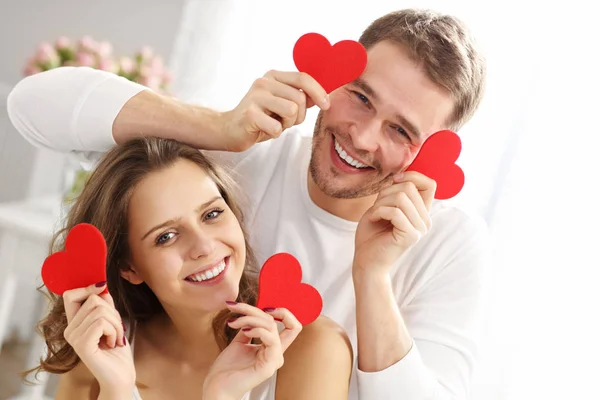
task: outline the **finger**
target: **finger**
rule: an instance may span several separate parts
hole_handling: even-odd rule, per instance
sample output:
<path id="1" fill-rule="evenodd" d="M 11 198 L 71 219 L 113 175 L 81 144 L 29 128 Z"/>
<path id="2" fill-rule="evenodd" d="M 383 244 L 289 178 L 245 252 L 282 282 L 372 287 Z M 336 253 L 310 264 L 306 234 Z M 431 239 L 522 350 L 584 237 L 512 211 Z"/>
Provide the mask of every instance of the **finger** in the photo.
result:
<path id="1" fill-rule="evenodd" d="M 226 302 L 226 306 L 233 312 L 249 316 L 261 317 L 261 318 L 273 321 L 273 317 L 266 313 L 262 310 L 256 307 L 243 303 L 230 302 Z"/>
<path id="2" fill-rule="evenodd" d="M 423 200 L 427 210 L 430 210 L 434 197 L 437 187 L 436 181 L 428 177 L 423 174 L 416 171 L 406 171 L 399 174 L 394 175 L 394 183 L 411 182 L 414 184 Z"/>
<path id="3" fill-rule="evenodd" d="M 273 309 L 265 310 L 267 313 L 273 316 L 275 320 L 281 321 L 285 328 L 280 334 L 280 340 L 283 352 L 291 345 L 303 328 L 301 323 L 297 319 L 290 311 L 284 308 Z"/>
<path id="4" fill-rule="evenodd" d="M 374 205 L 391 205 L 387 199 L 388 197 L 400 196 L 402 192 L 406 194 L 415 207 L 418 213 L 428 229 L 431 227 L 431 217 L 423 199 L 415 185 L 409 181 L 406 181 L 394 184 L 387 188 L 381 191 Z"/>
<path id="5" fill-rule="evenodd" d="M 244 316 L 231 321 L 227 321 L 229 326 L 234 329 L 238 329 L 246 327 L 261 327 L 265 329 L 272 330 L 278 333 L 277 330 L 277 326 L 273 318 L 268 319 L 263 317 L 253 316 Z"/>
<path id="6" fill-rule="evenodd" d="M 114 348 L 117 340 L 117 334 L 113 324 L 105 319 L 100 318 L 95 320 L 82 331 L 79 341 L 84 343 L 88 346 L 98 346 L 101 340 L 104 336 L 106 338 L 106 342 L 109 348 Z M 103 347 L 101 343 L 99 347 Z"/>
<path id="7" fill-rule="evenodd" d="M 124 345 L 123 339 L 124 335 L 124 330 L 120 318 L 107 306 L 98 306 L 78 321 L 77 318 L 82 313 L 78 313 L 72 325 L 73 327 L 73 335 L 77 335 L 77 333 L 85 332 L 97 319 L 104 319 L 114 327 L 114 337 L 109 338 L 108 344 L 113 347 L 117 344 Z"/>
<path id="8" fill-rule="evenodd" d="M 281 349 L 281 344 L 279 339 L 279 335 L 275 332 L 261 327 L 255 327 L 248 329 L 242 330 L 243 335 L 250 339 L 260 339 L 262 344 L 268 348 L 269 348 L 269 352 L 278 353 L 284 353 Z"/>
<path id="9" fill-rule="evenodd" d="M 279 137 L 283 130 L 281 122 L 274 118 L 268 115 L 262 110 L 257 107 L 255 108 L 250 108 L 248 111 L 248 117 L 251 125 L 250 127 L 250 131 L 263 132 L 270 138 L 275 138 Z"/>
<path id="10" fill-rule="evenodd" d="M 377 208 L 376 208 L 369 218 L 370 222 L 389 221 L 393 226 L 395 231 L 397 231 L 403 236 L 408 236 L 415 235 L 420 236 L 420 232 L 416 230 L 405 215 L 397 207 L 389 206 L 382 206 Z"/>
<path id="11" fill-rule="evenodd" d="M 328 95 L 324 88 L 311 76 L 302 72 L 294 72 L 270 71 L 265 75 L 285 84 L 301 90 L 311 99 L 314 104 L 325 110 L 329 108 L 330 105 Z"/>
<path id="12" fill-rule="evenodd" d="M 280 122 L 283 130 L 295 125 L 297 119 L 299 107 L 297 104 L 292 101 L 278 97 L 272 96 L 265 96 L 263 99 L 259 100 L 262 107 L 280 117 Z"/>
<path id="13" fill-rule="evenodd" d="M 265 87 L 270 94 L 275 97 L 291 101 L 298 107 L 295 113 L 296 119 L 292 125 L 300 124 L 305 120 L 307 105 L 307 95 L 302 91 L 271 78 L 266 80 Z M 314 105 L 311 99 L 310 104 Z M 284 116 L 278 113 L 279 116 Z"/>
<path id="14" fill-rule="evenodd" d="M 71 290 L 66 291 L 62 294 L 67 320 L 67 322 L 71 321 L 74 316 L 81 306 L 84 301 L 91 295 L 98 295 L 104 290 L 106 286 L 106 282 L 98 282 L 100 283 L 83 288 L 79 288 Z"/>
<path id="15" fill-rule="evenodd" d="M 423 234 L 427 233 L 430 218 L 421 197 L 416 193 L 412 193 L 412 200 L 409 195 L 410 190 L 405 189 L 392 194 L 391 194 L 376 201 L 373 207 L 395 207 L 401 211 L 405 215 L 412 226 Z M 419 203 L 422 210 L 421 214 L 418 209 L 418 205 Z M 423 219 L 422 212 L 425 216 L 425 219 Z"/>

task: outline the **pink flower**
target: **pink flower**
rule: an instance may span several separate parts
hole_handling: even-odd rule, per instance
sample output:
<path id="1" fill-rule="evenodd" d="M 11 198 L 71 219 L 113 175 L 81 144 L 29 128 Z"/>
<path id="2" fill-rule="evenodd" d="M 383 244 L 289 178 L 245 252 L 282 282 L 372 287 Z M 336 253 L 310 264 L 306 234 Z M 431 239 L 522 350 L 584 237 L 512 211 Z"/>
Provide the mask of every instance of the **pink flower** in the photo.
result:
<path id="1" fill-rule="evenodd" d="M 135 70 L 136 66 L 133 60 L 129 57 L 121 57 L 120 62 L 120 68 L 123 73 L 128 75 L 132 74 Z"/>
<path id="2" fill-rule="evenodd" d="M 91 37 L 88 35 L 84 35 L 78 42 L 78 43 L 80 50 L 95 52 L 98 46 L 97 42 Z"/>
<path id="3" fill-rule="evenodd" d="M 168 70 L 165 69 L 163 76 L 164 84 L 167 85 L 171 84 L 172 83 L 174 78 L 172 72 Z"/>
<path id="4" fill-rule="evenodd" d="M 60 36 L 56 41 L 56 47 L 59 49 L 65 49 L 70 47 L 71 43 L 70 39 L 64 36 Z"/>
<path id="5" fill-rule="evenodd" d="M 25 76 L 28 76 L 33 75 L 42 71 L 37 65 L 33 64 L 28 64 L 25 68 L 23 72 Z"/>
<path id="6" fill-rule="evenodd" d="M 146 61 L 151 59 L 154 54 L 152 47 L 148 46 L 143 46 L 141 50 L 140 51 L 140 55 L 143 61 Z"/>
<path id="7" fill-rule="evenodd" d="M 94 57 L 90 54 L 85 52 L 80 52 L 76 55 L 76 59 L 77 65 L 82 66 L 92 67 L 95 65 L 96 61 Z"/>
<path id="8" fill-rule="evenodd" d="M 105 59 L 100 60 L 98 68 L 102 70 L 117 74 L 118 70 L 118 65 L 113 60 L 109 58 L 105 58 Z"/>
<path id="9" fill-rule="evenodd" d="M 54 47 L 48 43 L 45 42 L 40 44 L 37 50 L 36 56 L 37 62 L 45 64 L 48 63 L 52 65 L 58 64 L 59 57 Z"/>
<path id="10" fill-rule="evenodd" d="M 97 49 L 97 53 L 102 57 L 107 57 L 111 55 L 113 51 L 113 47 L 112 47 L 111 43 L 107 42 L 108 41 L 103 41 L 98 44 Z"/>
<path id="11" fill-rule="evenodd" d="M 155 91 L 159 91 L 160 90 L 161 80 L 159 76 L 153 75 L 149 75 L 151 76 L 142 76 L 139 83 Z"/>
<path id="12" fill-rule="evenodd" d="M 161 56 L 154 56 L 156 57 L 152 58 L 149 64 L 150 68 L 155 74 L 159 74 L 163 73 L 164 69 L 164 64 L 163 60 Z"/>

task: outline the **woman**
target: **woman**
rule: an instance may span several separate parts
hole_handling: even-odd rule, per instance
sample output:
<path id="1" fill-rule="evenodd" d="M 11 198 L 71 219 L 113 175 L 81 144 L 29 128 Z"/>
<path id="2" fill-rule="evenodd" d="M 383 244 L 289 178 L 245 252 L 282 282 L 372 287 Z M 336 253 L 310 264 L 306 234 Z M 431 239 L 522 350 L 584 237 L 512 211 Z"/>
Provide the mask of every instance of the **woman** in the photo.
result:
<path id="1" fill-rule="evenodd" d="M 52 295 L 53 309 L 40 324 L 49 351 L 38 368 L 61 375 L 56 395 L 57 399 L 236 399 L 346 399 L 352 364 L 351 346 L 339 327 L 323 317 L 303 328 L 289 311 L 282 309 L 255 309 L 257 293 L 256 262 L 241 224 L 242 217 L 234 197 L 232 180 L 197 150 L 175 141 L 145 137 L 115 147 L 104 156 L 71 209 L 65 227 L 53 240 L 54 251 L 64 250 L 63 235 L 79 223 L 91 223 L 102 232 L 108 244 L 107 282 L 65 292 L 62 297 Z M 280 334 L 275 319 L 285 325 Z M 110 292 L 102 295 L 107 283 Z"/>

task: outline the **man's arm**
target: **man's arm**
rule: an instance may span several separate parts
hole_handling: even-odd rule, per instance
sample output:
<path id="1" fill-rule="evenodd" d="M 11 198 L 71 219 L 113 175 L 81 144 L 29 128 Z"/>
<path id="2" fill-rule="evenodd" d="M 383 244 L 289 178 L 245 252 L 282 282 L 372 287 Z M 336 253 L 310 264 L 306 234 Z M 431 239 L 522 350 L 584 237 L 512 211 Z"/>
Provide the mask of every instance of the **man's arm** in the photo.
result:
<path id="1" fill-rule="evenodd" d="M 476 350 L 476 337 L 480 314 L 482 281 L 489 254 L 483 231 L 470 224 L 454 226 L 456 230 L 450 236 L 448 247 L 436 246 L 440 257 L 445 255 L 445 265 L 436 267 L 436 274 L 406 307 L 400 309 L 393 291 L 393 283 L 388 275 L 369 274 L 368 268 L 363 268 L 354 277 L 356 299 L 358 352 L 358 381 L 360 398 L 421 400 L 462 399 L 467 398 Z M 440 223 L 450 223 L 453 221 L 436 221 Z"/>
<path id="2" fill-rule="evenodd" d="M 9 95 L 7 108 L 9 116 L 13 124 L 23 137 L 35 146 L 44 147 L 63 152 L 104 152 L 114 145 L 139 136 L 153 136 L 178 140 L 200 149 L 242 152 L 256 143 L 277 137 L 286 129 L 303 121 L 305 116 L 308 96 L 319 100 L 309 102 L 309 106 L 315 103 L 323 107 L 328 107 L 326 92 L 314 79 L 303 73 L 273 71 L 256 80 L 246 95 L 235 109 L 222 113 L 203 107 L 184 103 L 174 98 L 154 93 L 143 86 L 111 73 L 86 67 L 62 67 L 26 77 L 18 83 Z"/>

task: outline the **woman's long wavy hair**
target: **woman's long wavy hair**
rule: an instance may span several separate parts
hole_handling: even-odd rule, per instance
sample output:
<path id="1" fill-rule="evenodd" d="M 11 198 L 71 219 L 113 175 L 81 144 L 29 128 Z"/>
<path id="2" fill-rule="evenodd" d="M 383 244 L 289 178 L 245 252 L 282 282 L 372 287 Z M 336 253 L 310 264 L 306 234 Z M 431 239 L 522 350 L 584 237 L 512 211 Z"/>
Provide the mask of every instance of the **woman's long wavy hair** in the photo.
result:
<path id="1" fill-rule="evenodd" d="M 181 158 L 192 161 L 204 170 L 215 182 L 222 196 L 242 226 L 246 248 L 246 264 L 240 281 L 237 301 L 255 305 L 257 296 L 257 262 L 249 243 L 247 233 L 244 228 L 242 211 L 237 203 L 240 194 L 233 179 L 198 150 L 176 141 L 156 138 L 138 138 L 114 147 L 104 155 L 100 163 L 90 175 L 84 188 L 73 204 L 67 216 L 65 226 L 51 239 L 50 252 L 64 251 L 66 235 L 76 224 L 87 223 L 94 225 L 103 234 L 107 244 L 107 282 L 109 291 L 114 300 L 116 308 L 124 320 L 135 322 L 147 320 L 163 311 L 163 307 L 155 295 L 145 283 L 134 285 L 122 278 L 120 272 L 129 268 L 128 229 L 128 208 L 132 193 L 137 184 L 149 173 L 159 171 L 172 165 Z M 78 364 L 79 359 L 73 348 L 64 339 L 64 330 L 68 326 L 62 297 L 48 292 L 51 303 L 49 314 L 36 326 L 47 344 L 47 352 L 40 360 L 40 365 L 24 373 L 24 377 L 33 372 L 38 373 L 42 370 L 58 374 L 70 371 Z M 213 331 L 222 350 L 231 342 L 237 331 L 228 327 L 226 321 L 234 316 L 226 309 L 217 314 L 213 322 Z M 130 338 L 134 335 L 135 326 L 131 323 Z"/>

